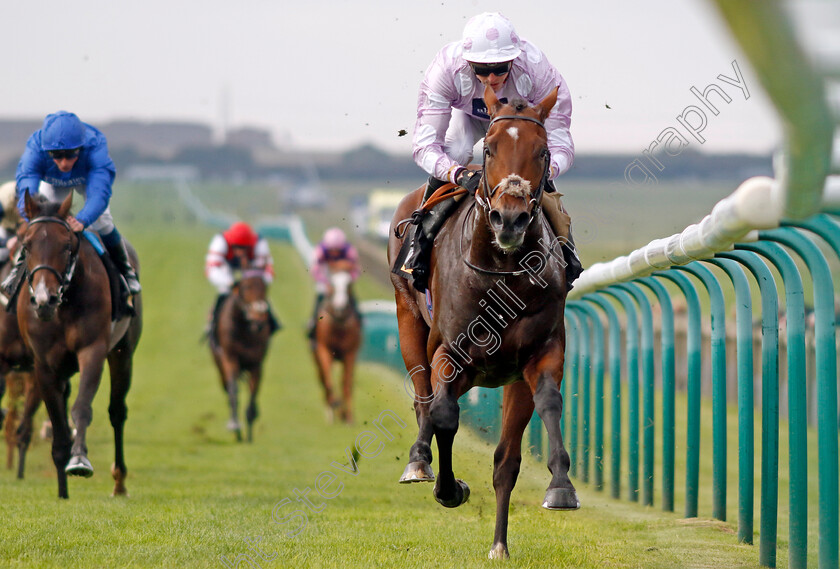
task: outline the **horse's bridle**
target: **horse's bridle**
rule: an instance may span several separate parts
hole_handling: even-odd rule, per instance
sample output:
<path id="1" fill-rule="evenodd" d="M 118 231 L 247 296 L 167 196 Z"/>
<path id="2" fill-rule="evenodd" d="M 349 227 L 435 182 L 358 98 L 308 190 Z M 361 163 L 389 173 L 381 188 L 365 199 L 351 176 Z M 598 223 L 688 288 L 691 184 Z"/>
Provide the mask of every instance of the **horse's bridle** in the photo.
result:
<path id="1" fill-rule="evenodd" d="M 489 152 L 485 138 L 483 154 L 481 192 L 476 192 L 475 199 L 489 214 L 490 208 L 490 202 L 502 183 L 501 181 L 491 189 L 488 180 L 486 173 L 486 162 Z M 533 206 L 529 220 L 529 224 L 536 216 L 539 210 L 541 198 L 549 179 L 550 167 L 550 154 L 548 150 L 544 149 L 541 154 L 544 164 L 543 173 L 539 184 L 535 191 L 532 192 L 529 202 Z M 544 130 L 546 130 L 544 123 L 537 119 L 531 117 L 519 115 L 500 115 L 492 119 L 488 126 L 488 133 L 491 126 L 497 122 L 504 120 L 521 120 L 533 122 L 538 125 Z"/>
<path id="2" fill-rule="evenodd" d="M 45 270 L 52 273 L 57 279 L 59 283 L 57 294 L 59 305 L 62 302 L 64 293 L 71 280 L 74 273 L 80 249 L 81 239 L 65 220 L 57 217 L 44 216 L 33 219 L 29 222 L 29 226 L 41 223 L 56 223 L 61 225 L 69 232 L 77 238 L 76 247 L 71 253 L 70 259 L 63 273 L 62 273 L 52 266 L 47 264 L 38 265 L 28 272 L 27 279 L 29 286 L 30 294 L 34 294 L 32 283 L 35 273 L 41 270 Z"/>
<path id="3" fill-rule="evenodd" d="M 476 191 L 475 200 L 486 212 L 490 212 L 490 201 L 498 190 L 502 182 L 497 183 L 491 190 L 486 174 L 486 161 L 489 153 L 485 136 L 482 170 L 482 181 L 480 189 L 484 197 Z M 541 155 L 544 161 L 543 175 L 537 188 L 531 195 L 529 202 L 533 206 L 528 223 L 530 224 L 539 212 L 541 198 L 548 182 L 550 163 L 550 155 L 548 150 L 544 149 Z M 530 269 L 523 269 L 512 271 L 502 271 L 486 269 L 474 265 L 463 253 L 463 239 L 464 227 L 462 227 L 460 247 L 462 259 L 467 266 L 480 273 L 498 276 L 517 276 L 527 273 Z M 492 119 L 488 125 L 488 129 L 497 122 L 503 120 L 523 120 L 535 123 L 545 130 L 545 125 L 540 121 L 531 117 L 516 115 L 500 115 Z M 467 214 L 464 218 L 464 225 L 469 216 Z"/>

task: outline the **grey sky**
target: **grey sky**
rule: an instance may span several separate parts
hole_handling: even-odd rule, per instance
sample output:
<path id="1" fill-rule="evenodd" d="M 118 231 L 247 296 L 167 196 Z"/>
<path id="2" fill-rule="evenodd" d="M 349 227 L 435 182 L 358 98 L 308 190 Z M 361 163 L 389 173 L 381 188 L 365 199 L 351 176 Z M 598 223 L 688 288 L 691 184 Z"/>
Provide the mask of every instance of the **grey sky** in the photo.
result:
<path id="1" fill-rule="evenodd" d="M 689 105 L 700 105 L 688 89 L 717 82 L 733 100 L 728 104 L 717 98 L 719 115 L 708 113 L 702 148 L 709 151 L 771 151 L 779 141 L 779 124 L 743 55 L 725 31 L 711 4 L 700 0 L 621 0 L 488 2 L 476 0 L 411 1 L 387 0 L 317 1 L 261 0 L 146 0 L 132 3 L 80 0 L 71 3 L 50 0 L 37 2 L 5 2 L 0 10 L 5 30 L 0 36 L 2 89 L 0 115 L 5 118 L 39 118 L 58 109 L 72 110 L 89 123 L 119 118 L 196 120 L 219 126 L 226 107 L 229 125 L 269 127 L 279 144 L 311 148 L 343 149 L 367 141 L 396 153 L 410 153 L 410 136 L 397 137 L 398 129 L 413 130 L 417 89 L 423 71 L 442 44 L 459 38 L 468 17 L 483 11 L 500 10 L 513 21 L 519 35 L 538 45 L 566 78 L 574 100 L 572 131 L 578 152 L 642 151 L 667 127 L 681 128 L 676 118 Z M 720 73 L 735 78 L 731 61 L 737 60 L 750 92 L 749 101 L 739 89 L 715 79 Z M 702 146 L 689 137 L 695 150 Z"/>

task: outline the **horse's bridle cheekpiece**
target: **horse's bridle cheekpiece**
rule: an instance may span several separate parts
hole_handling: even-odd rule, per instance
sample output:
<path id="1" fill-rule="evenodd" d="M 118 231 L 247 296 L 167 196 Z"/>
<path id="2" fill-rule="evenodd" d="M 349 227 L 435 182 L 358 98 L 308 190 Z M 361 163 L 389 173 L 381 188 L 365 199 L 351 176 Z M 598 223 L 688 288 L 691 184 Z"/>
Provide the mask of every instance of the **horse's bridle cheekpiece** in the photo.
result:
<path id="1" fill-rule="evenodd" d="M 35 273 L 41 270 L 46 270 L 54 274 L 59 282 L 59 287 L 57 293 L 59 305 L 62 302 L 64 293 L 72 278 L 78 258 L 81 240 L 77 237 L 77 244 L 75 250 L 72 251 L 70 259 L 63 274 L 55 268 L 46 264 L 38 265 L 31 270 L 26 277 L 29 284 L 30 294 L 34 294 L 32 287 L 32 283 Z M 29 222 L 29 226 L 41 223 L 56 223 L 61 225 L 71 233 L 76 234 L 66 221 L 57 217 L 44 216 L 33 219 Z"/>

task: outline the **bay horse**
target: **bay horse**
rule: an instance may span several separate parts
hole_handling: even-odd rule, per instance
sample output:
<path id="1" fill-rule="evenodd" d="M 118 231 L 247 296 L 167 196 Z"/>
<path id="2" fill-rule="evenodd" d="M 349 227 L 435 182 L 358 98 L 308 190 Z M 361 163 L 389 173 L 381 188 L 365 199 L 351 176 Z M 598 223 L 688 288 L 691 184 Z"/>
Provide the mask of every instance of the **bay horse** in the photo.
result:
<path id="1" fill-rule="evenodd" d="M 18 460 L 17 479 L 23 479 L 25 469 L 25 457 L 30 443 L 33 430 L 33 418 L 41 401 L 34 383 L 33 368 L 33 358 L 22 338 L 15 313 L 6 309 L 8 301 L 5 296 L 0 295 L 0 301 L 4 306 L 0 308 L 0 381 L 8 390 L 8 414 L 4 431 L 7 448 L 7 456 L 6 465 L 8 470 L 13 467 L 13 449 L 18 448 Z M 19 247 L 15 245 L 10 252 L 10 258 L 0 271 L 0 281 L 4 280 L 9 274 L 16 253 Z M 18 412 L 18 401 L 23 398 L 23 409 Z"/>
<path id="2" fill-rule="evenodd" d="M 336 261 L 329 264 L 330 284 L 326 296 L 319 307 L 312 347 L 312 351 L 325 397 L 327 422 L 333 423 L 335 410 L 339 410 L 341 420 L 348 424 L 353 422 L 353 408 L 352 401 L 355 363 L 361 343 L 361 321 L 353 303 L 352 280 L 350 263 L 346 261 Z M 342 361 L 342 399 L 337 400 L 333 392 L 332 379 L 334 361 Z"/>
<path id="3" fill-rule="evenodd" d="M 68 498 L 67 476 L 92 477 L 94 469 L 87 457 L 86 433 L 92 419 L 92 401 L 98 389 L 105 361 L 109 364 L 111 387 L 108 411 L 114 434 L 115 458 L 110 471 L 115 481 L 113 495 L 126 495 L 125 479 L 127 475 L 123 446 L 124 425 L 127 414 L 125 400 L 131 383 L 133 356 L 142 332 L 142 300 L 139 294 L 133 296 L 133 315 L 125 315 L 113 323 L 110 281 L 105 265 L 91 242 L 80 233 L 74 232 L 65 220 L 72 206 L 72 193 L 61 203 L 51 203 L 41 196 L 33 197 L 27 192 L 25 196 L 25 212 L 30 220 L 23 231 L 22 244 L 25 260 L 26 279 L 17 300 L 18 323 L 23 340 L 33 355 L 35 379 L 53 426 L 52 455 L 57 472 L 59 498 Z M 69 427 L 67 405 L 70 392 L 70 379 L 77 371 L 79 375 L 78 393 L 70 413 L 77 433 L 73 436 Z M 128 245 L 131 264 L 139 271 L 136 252 Z"/>
<path id="4" fill-rule="evenodd" d="M 578 496 L 569 476 L 570 458 L 563 444 L 560 427 L 563 403 L 559 387 L 563 377 L 565 334 L 563 317 L 567 288 L 562 251 L 555 251 L 556 240 L 539 206 L 548 178 L 550 158 L 544 121 L 556 102 L 556 89 L 533 108 L 519 99 L 503 105 L 489 87 L 483 95 L 491 118 L 484 141 L 483 177 L 474 199 L 467 199 L 438 233 L 432 254 L 430 279 L 431 311 L 424 296 L 411 288 L 407 280 L 393 273 L 401 351 L 414 388 L 414 405 L 419 431 L 400 483 L 433 481 L 431 439 L 437 439 L 439 469 L 434 491 L 435 499 L 445 507 L 456 507 L 468 501 L 470 487 L 452 472 L 452 446 L 459 422 L 458 398 L 473 387 L 504 387 L 501 437 L 494 455 L 493 484 L 497 503 L 494 541 L 488 556 L 492 559 L 508 558 L 507 534 L 510 497 L 520 469 L 522 435 L 535 409 L 547 428 L 549 442 L 548 467 L 552 475 L 542 506 L 547 509 L 570 510 L 579 508 Z M 394 230 L 420 206 L 423 187 L 406 196 L 398 207 L 392 224 L 388 250 L 389 260 L 395 259 L 402 245 Z"/>
<path id="5" fill-rule="evenodd" d="M 263 363 L 267 352 L 271 332 L 269 324 L 269 305 L 267 299 L 268 288 L 261 271 L 245 271 L 240 281 L 234 285 L 230 293 L 220 307 L 214 336 L 209 343 L 221 379 L 222 387 L 227 395 L 230 409 L 230 418 L 226 427 L 235 433 L 237 441 L 242 441 L 241 427 L 238 417 L 238 379 L 247 372 L 250 397 L 246 411 L 247 429 L 247 441 L 252 442 L 252 426 L 258 415 L 256 399 L 261 380 Z"/>

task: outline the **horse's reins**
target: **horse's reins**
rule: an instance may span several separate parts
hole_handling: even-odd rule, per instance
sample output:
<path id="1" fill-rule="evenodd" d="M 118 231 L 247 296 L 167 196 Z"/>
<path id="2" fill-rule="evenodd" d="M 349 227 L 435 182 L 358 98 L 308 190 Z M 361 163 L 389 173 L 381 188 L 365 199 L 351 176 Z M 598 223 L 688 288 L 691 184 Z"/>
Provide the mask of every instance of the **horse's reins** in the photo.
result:
<path id="1" fill-rule="evenodd" d="M 32 283 L 35 273 L 41 270 L 46 270 L 54 275 L 57 279 L 59 283 L 59 287 L 57 293 L 59 305 L 62 302 L 64 293 L 71 280 L 74 273 L 80 249 L 81 239 L 65 220 L 55 217 L 44 216 L 33 219 L 29 223 L 30 226 L 40 223 L 56 223 L 61 225 L 71 233 L 77 237 L 77 244 L 75 250 L 71 252 L 71 258 L 63 274 L 50 265 L 46 264 L 38 265 L 28 272 L 27 279 L 30 290 L 30 294 L 34 294 L 32 287 Z"/>

